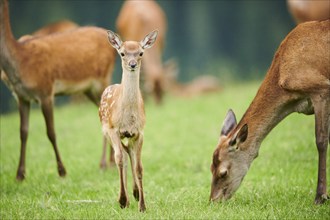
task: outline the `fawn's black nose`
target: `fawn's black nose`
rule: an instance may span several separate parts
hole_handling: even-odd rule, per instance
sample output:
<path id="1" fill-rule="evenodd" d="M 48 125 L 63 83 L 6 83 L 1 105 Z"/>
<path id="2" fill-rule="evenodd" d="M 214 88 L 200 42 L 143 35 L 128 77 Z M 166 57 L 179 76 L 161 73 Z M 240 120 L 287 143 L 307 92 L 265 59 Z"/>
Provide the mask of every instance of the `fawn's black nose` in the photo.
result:
<path id="1" fill-rule="evenodd" d="M 134 69 L 137 65 L 137 62 L 135 60 L 131 60 L 130 62 L 129 60 L 129 66 Z"/>

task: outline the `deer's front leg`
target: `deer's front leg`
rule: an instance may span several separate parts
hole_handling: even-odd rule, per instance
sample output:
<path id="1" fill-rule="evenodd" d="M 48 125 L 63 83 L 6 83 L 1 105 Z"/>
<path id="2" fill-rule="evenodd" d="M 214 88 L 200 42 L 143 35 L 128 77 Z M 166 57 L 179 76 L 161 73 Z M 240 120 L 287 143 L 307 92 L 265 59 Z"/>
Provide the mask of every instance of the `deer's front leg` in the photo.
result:
<path id="1" fill-rule="evenodd" d="M 129 199 L 128 201 L 126 182 L 127 182 L 126 178 L 127 168 L 127 154 L 123 149 L 121 141 L 119 132 L 117 132 L 113 129 L 109 130 L 109 135 L 111 140 L 111 144 L 114 150 L 115 157 L 115 161 L 117 166 L 120 178 L 120 185 L 119 198 L 118 200 L 122 209 L 129 206 Z"/>
<path id="2" fill-rule="evenodd" d="M 141 157 L 141 154 L 143 142 L 143 134 L 139 134 L 139 135 L 133 147 L 134 153 L 133 155 L 136 155 L 136 157 L 133 172 L 137 173 L 136 174 L 135 176 L 135 181 L 138 188 L 139 210 L 143 213 L 146 209 L 144 198 L 143 185 L 143 180 L 142 182 L 143 174 L 143 169 Z M 135 193 L 136 195 L 136 190 Z"/>
<path id="3" fill-rule="evenodd" d="M 327 150 L 329 139 L 330 112 L 330 99 L 326 93 L 325 97 L 317 96 L 316 100 L 313 100 L 314 109 L 315 113 L 315 123 L 316 143 L 318 151 L 319 156 L 318 173 L 318 179 L 316 195 L 315 200 L 315 204 L 321 204 L 325 202 L 329 197 L 327 193 L 327 185 L 326 170 Z"/>
<path id="4" fill-rule="evenodd" d="M 131 166 L 133 181 L 133 194 L 137 202 L 138 200 L 139 202 L 139 190 L 137 182 L 138 181 L 137 177 L 136 166 L 136 150 L 134 150 L 133 146 L 130 146 L 128 149 L 130 158 Z"/>
<path id="5" fill-rule="evenodd" d="M 25 176 L 25 160 L 26 150 L 26 146 L 28 135 L 29 123 L 29 119 L 30 103 L 23 100 L 19 99 L 18 103 L 19 107 L 20 119 L 20 134 L 21 144 L 20 157 L 19 164 L 17 172 L 16 179 L 20 181 L 24 180 Z"/>

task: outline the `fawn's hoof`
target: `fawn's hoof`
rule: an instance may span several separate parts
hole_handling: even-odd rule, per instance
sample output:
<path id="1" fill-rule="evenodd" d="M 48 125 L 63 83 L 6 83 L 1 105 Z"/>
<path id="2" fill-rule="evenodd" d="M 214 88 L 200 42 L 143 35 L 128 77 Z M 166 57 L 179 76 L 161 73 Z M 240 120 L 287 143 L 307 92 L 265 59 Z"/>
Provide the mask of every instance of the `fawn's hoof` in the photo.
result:
<path id="1" fill-rule="evenodd" d="M 330 196 L 326 194 L 321 194 L 323 195 L 317 195 L 315 199 L 315 204 L 317 205 L 325 203 L 326 201 L 330 199 Z"/>
<path id="2" fill-rule="evenodd" d="M 121 197 L 118 202 L 119 202 L 120 206 L 122 209 L 127 207 L 128 209 L 129 205 L 129 202 L 127 198 L 125 197 Z"/>
<path id="3" fill-rule="evenodd" d="M 143 204 L 139 206 L 139 211 L 141 212 L 145 212 L 146 210 L 145 204 Z"/>

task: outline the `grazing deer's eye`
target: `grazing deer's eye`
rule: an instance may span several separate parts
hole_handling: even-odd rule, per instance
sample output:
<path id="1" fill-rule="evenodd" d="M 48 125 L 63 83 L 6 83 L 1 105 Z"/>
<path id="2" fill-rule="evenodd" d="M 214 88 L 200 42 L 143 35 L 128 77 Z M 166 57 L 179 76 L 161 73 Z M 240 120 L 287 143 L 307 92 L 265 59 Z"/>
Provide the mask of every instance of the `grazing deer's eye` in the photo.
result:
<path id="1" fill-rule="evenodd" d="M 143 54 L 143 52 L 142 52 L 138 55 L 142 56 Z"/>
<path id="2" fill-rule="evenodd" d="M 227 170 L 221 170 L 219 174 L 220 178 L 225 178 L 227 176 L 228 172 Z"/>
<path id="3" fill-rule="evenodd" d="M 125 55 L 124 53 L 120 53 L 120 54 L 123 58 Z"/>

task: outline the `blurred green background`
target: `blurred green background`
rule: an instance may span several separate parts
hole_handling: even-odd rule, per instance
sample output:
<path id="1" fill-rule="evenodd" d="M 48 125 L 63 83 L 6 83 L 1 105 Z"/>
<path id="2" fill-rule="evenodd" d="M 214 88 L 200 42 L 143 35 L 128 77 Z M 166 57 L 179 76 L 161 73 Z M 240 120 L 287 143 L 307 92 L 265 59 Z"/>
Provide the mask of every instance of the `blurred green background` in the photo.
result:
<path id="1" fill-rule="evenodd" d="M 182 83 L 202 74 L 210 74 L 218 77 L 224 86 L 227 82 L 262 79 L 270 65 L 274 53 L 282 40 L 295 25 L 288 11 L 285 0 L 229 0 L 171 1 L 157 1 L 166 13 L 168 21 L 168 30 L 165 48 L 164 61 L 171 58 L 175 58 L 179 64 L 180 72 L 178 78 Z M 11 24 L 13 33 L 16 38 L 33 32 L 45 25 L 59 20 L 68 19 L 82 25 L 93 25 L 116 31 L 115 22 L 124 1 L 100 0 L 10 0 L 9 3 Z M 16 104 L 8 89 L 1 83 L 1 113 L 17 109 Z M 121 74 L 117 59 L 114 75 L 113 82 L 119 82 Z"/>

